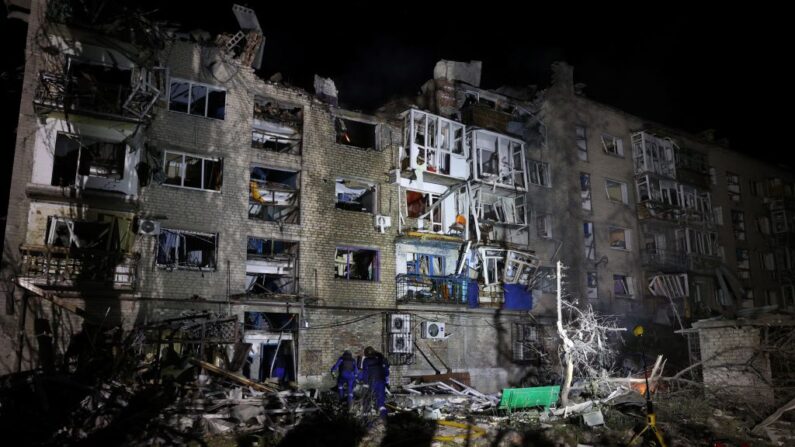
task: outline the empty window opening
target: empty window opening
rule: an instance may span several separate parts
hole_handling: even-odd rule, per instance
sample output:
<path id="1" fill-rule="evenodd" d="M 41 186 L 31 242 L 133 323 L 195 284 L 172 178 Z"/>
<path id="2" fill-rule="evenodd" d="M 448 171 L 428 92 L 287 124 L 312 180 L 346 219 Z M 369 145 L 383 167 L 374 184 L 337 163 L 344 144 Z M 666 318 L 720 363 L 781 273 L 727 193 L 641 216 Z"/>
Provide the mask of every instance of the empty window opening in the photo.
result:
<path id="1" fill-rule="evenodd" d="M 588 160 L 587 137 L 587 130 L 585 126 L 581 126 L 577 125 L 576 128 L 576 144 L 578 151 L 578 156 L 580 160 L 586 161 Z"/>
<path id="2" fill-rule="evenodd" d="M 741 191 L 740 178 L 737 174 L 730 172 L 726 172 L 727 184 L 727 192 L 729 197 L 732 201 L 739 202 L 741 199 Z"/>
<path id="3" fill-rule="evenodd" d="M 611 248 L 615 249 L 630 250 L 631 248 L 631 231 L 627 229 L 618 227 L 609 227 L 609 243 Z"/>
<path id="4" fill-rule="evenodd" d="M 246 292 L 254 294 L 292 294 L 297 293 L 298 251 L 299 244 L 296 242 L 249 237 L 247 243 L 246 280 Z"/>
<path id="5" fill-rule="evenodd" d="M 357 248 L 337 247 L 335 254 L 335 266 L 334 277 L 349 280 L 379 281 L 379 254 L 376 250 Z"/>
<path id="6" fill-rule="evenodd" d="M 223 120 L 225 117 L 226 91 L 222 89 L 215 87 L 177 79 L 172 79 L 170 84 L 169 105 L 169 110 L 179 112 L 211 118 Z"/>
<path id="7" fill-rule="evenodd" d="M 364 122 L 337 117 L 335 118 L 336 140 L 337 143 L 365 149 L 376 149 L 376 125 Z"/>
<path id="8" fill-rule="evenodd" d="M 299 172 L 269 168 L 258 166 L 252 166 L 250 170 L 249 193 L 249 217 L 260 220 L 295 224 L 299 223 L 300 216 L 299 209 Z"/>
<path id="9" fill-rule="evenodd" d="M 121 180 L 124 176 L 126 145 L 120 142 L 116 143 L 104 141 L 63 133 L 58 133 L 56 138 L 51 185 L 56 186 L 73 186 L 77 184 L 78 176 L 89 176 L 105 178 L 113 180 Z"/>
<path id="10" fill-rule="evenodd" d="M 268 98 L 256 98 L 254 105 L 252 133 L 252 147 L 282 153 L 287 153 L 297 155 L 301 153 L 303 114 L 302 107 L 287 104 Z"/>
<path id="11" fill-rule="evenodd" d="M 585 247 L 585 258 L 591 260 L 595 260 L 595 251 L 594 228 L 593 223 L 586 220 L 583 224 L 583 232 Z"/>
<path id="12" fill-rule="evenodd" d="M 335 185 L 335 207 L 338 209 L 371 213 L 375 213 L 376 209 L 377 188 L 375 184 L 370 182 L 344 178 L 337 178 Z"/>
<path id="13" fill-rule="evenodd" d="M 536 217 L 536 222 L 537 234 L 539 238 L 552 238 L 552 215 L 541 215 Z"/>
<path id="14" fill-rule="evenodd" d="M 749 250 L 745 249 L 737 248 L 735 252 L 736 256 L 736 262 L 738 277 L 744 280 L 751 280 L 750 267 L 750 261 Z"/>
<path id="15" fill-rule="evenodd" d="M 174 186 L 196 189 L 215 191 L 220 191 L 223 180 L 223 159 L 210 158 L 173 152 L 165 150 L 164 161 L 166 177 L 164 184 Z"/>
<path id="16" fill-rule="evenodd" d="M 533 160 L 529 160 L 529 168 L 530 178 L 529 180 L 531 184 L 548 187 L 551 187 L 551 182 L 549 172 L 549 164 L 545 162 L 541 162 Z"/>
<path id="17" fill-rule="evenodd" d="M 425 193 L 407 190 L 405 193 L 406 197 L 407 217 L 418 219 L 425 215 L 438 200 L 439 196 L 438 194 Z M 430 224 L 430 231 L 439 232 L 443 231 L 442 210 L 442 205 L 435 207 L 424 219 L 428 220 Z"/>
<path id="18" fill-rule="evenodd" d="M 620 138 L 607 134 L 603 134 L 601 138 L 603 149 L 606 154 L 614 155 L 624 157 L 623 142 Z"/>
<path id="19" fill-rule="evenodd" d="M 587 272 L 586 283 L 586 294 L 588 299 L 594 299 L 598 298 L 598 276 L 597 272 Z"/>
<path id="20" fill-rule="evenodd" d="M 418 253 L 406 253 L 406 260 L 407 274 L 427 276 L 445 276 L 445 257 L 441 256 Z"/>
<path id="21" fill-rule="evenodd" d="M 128 69 L 123 69 L 76 59 L 71 57 L 68 63 L 66 83 L 65 87 L 64 106 L 67 108 L 113 114 L 121 114 L 123 110 L 122 105 L 132 92 L 132 71 Z"/>
<path id="22" fill-rule="evenodd" d="M 540 290 L 545 293 L 557 293 L 557 282 L 556 269 L 552 267 L 539 267 L 538 269 L 536 281 L 534 288 Z"/>
<path id="23" fill-rule="evenodd" d="M 586 173 L 580 173 L 581 200 L 581 206 L 583 210 L 590 211 L 592 210 L 591 193 L 590 179 L 590 175 Z"/>
<path id="24" fill-rule="evenodd" d="M 217 255 L 217 234 L 194 232 L 190 231 L 161 229 L 158 239 L 157 266 L 184 269 L 190 269 L 215 270 Z"/>
<path id="25" fill-rule="evenodd" d="M 731 210 L 732 223 L 734 234 L 736 239 L 740 241 L 746 241 L 746 229 L 744 215 L 743 211 L 735 210 Z"/>
<path id="26" fill-rule="evenodd" d="M 616 296 L 630 297 L 634 295 L 634 282 L 632 277 L 624 275 L 618 274 L 613 274 L 613 282 L 614 284 L 613 291 Z"/>
<path id="27" fill-rule="evenodd" d="M 626 204 L 628 203 L 628 198 L 627 183 L 606 179 L 605 182 L 605 186 L 608 199 L 612 201 L 619 202 Z"/>
<path id="28" fill-rule="evenodd" d="M 52 216 L 48 219 L 46 235 L 46 244 L 55 247 L 62 247 L 72 249 L 87 249 L 105 251 L 115 251 L 119 249 L 119 232 L 113 221 L 106 222 L 94 221 L 78 221 L 62 217 Z"/>

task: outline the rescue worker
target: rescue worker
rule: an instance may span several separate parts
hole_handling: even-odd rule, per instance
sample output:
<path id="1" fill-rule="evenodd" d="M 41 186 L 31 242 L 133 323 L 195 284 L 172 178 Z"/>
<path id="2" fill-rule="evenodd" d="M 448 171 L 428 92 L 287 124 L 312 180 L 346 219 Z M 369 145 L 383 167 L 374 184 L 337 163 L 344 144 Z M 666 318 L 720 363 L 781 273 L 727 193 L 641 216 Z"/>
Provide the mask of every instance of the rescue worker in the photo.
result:
<path id="1" fill-rule="evenodd" d="M 361 374 L 362 378 L 369 386 L 375 398 L 378 410 L 381 417 L 386 417 L 387 413 L 387 409 L 385 406 L 385 389 L 388 382 L 389 372 L 389 364 L 387 359 L 379 352 L 370 346 L 367 346 L 364 351 L 365 356 Z"/>
<path id="2" fill-rule="evenodd" d="M 346 394 L 343 387 L 347 386 L 347 402 L 349 407 L 352 405 L 353 399 L 354 384 L 359 371 L 351 352 L 346 350 L 343 353 L 331 369 L 332 374 L 336 370 L 338 369 L 337 386 L 341 402 L 345 398 Z"/>

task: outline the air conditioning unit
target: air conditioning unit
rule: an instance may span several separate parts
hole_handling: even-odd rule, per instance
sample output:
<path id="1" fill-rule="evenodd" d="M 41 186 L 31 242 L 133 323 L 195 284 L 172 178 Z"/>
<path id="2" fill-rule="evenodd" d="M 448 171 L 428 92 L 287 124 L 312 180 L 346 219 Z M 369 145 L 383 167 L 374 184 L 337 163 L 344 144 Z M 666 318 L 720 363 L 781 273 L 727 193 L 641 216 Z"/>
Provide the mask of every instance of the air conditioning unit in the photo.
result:
<path id="1" fill-rule="evenodd" d="M 390 334 L 389 341 L 389 353 L 394 354 L 411 354 L 413 351 L 413 342 L 411 333 L 394 333 Z"/>
<path id="2" fill-rule="evenodd" d="M 410 318 L 410 314 L 389 314 L 389 334 L 404 333 L 411 333 Z"/>
<path id="3" fill-rule="evenodd" d="M 430 321 L 426 321 L 421 323 L 421 335 L 423 339 L 444 339 L 446 332 L 445 327 L 445 323 L 441 322 Z"/>
<path id="4" fill-rule="evenodd" d="M 391 227 L 391 216 L 383 215 L 374 215 L 374 225 L 381 233 L 385 233 L 385 229 Z"/>
<path id="5" fill-rule="evenodd" d="M 138 234 L 143 235 L 155 236 L 160 234 L 160 222 L 146 219 L 139 220 L 138 229 Z"/>

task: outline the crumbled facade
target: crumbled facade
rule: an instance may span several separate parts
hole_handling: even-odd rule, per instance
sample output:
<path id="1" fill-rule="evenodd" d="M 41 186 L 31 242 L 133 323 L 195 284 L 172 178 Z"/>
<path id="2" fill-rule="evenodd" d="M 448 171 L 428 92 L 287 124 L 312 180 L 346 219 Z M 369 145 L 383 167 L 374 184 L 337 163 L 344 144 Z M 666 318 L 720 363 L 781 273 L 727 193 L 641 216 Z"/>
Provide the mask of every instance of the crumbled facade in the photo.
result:
<path id="1" fill-rule="evenodd" d="M 742 264 L 718 249 L 734 245 L 713 217 L 723 191 L 708 174 L 741 157 L 716 145 L 654 125 L 575 93 L 572 67 L 556 63 L 551 87 L 539 92 L 480 88 L 480 62 L 439 61 L 419 97 L 386 105 L 372 115 L 341 108 L 333 81 L 315 77 L 315 94 L 256 76 L 264 38 L 252 10 L 234 6 L 242 31 L 208 40 L 181 31 L 156 28 L 134 45 L 120 36 L 100 38 L 80 27 L 61 24 L 43 2 L 33 1 L 30 14 L 26 68 L 3 264 L 4 298 L 2 364 L 7 372 L 40 364 L 32 320 L 49 327 L 55 356 L 64 356 L 70 337 L 85 322 L 129 329 L 136 325 L 203 311 L 236 317 L 243 341 L 251 344 L 252 379 L 266 379 L 277 358 L 288 363 L 289 378 L 308 384 L 320 382 L 343 349 L 359 352 L 370 344 L 388 355 L 398 378 L 432 373 L 435 367 L 469 372 L 474 386 L 484 391 L 532 382 L 528 369 L 556 356 L 554 333 L 548 329 L 555 307 L 555 261 L 565 262 L 567 292 L 603 311 L 646 320 L 675 307 L 682 316 L 730 305 L 716 290 L 742 290 Z M 792 305 L 789 254 L 791 175 L 783 171 L 773 180 L 758 170 L 735 175 L 761 184 L 753 190 L 772 197 L 766 208 L 747 196 L 731 204 L 748 204 L 748 220 L 768 215 L 770 235 L 784 240 L 771 246 L 774 272 L 764 288 L 780 290 L 780 305 Z M 662 162 L 681 169 L 681 147 L 688 146 L 702 158 L 691 177 L 674 176 L 655 160 L 639 164 L 651 142 L 662 147 Z M 710 258 L 711 265 L 659 264 L 661 252 Z M 668 193 L 648 193 L 651 183 L 660 192 L 664 183 L 698 184 L 696 189 L 673 185 Z M 692 228 L 679 217 L 700 215 Z"/>

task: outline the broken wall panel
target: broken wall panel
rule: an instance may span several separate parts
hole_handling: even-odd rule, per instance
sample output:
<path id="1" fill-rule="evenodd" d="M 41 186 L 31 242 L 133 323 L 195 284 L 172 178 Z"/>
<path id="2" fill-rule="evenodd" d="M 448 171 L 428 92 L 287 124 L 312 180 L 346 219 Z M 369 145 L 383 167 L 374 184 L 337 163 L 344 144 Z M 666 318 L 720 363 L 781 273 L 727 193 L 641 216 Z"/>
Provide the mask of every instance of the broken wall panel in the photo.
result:
<path id="1" fill-rule="evenodd" d="M 252 294 L 292 294 L 297 293 L 298 289 L 297 281 L 299 246 L 298 242 L 280 240 L 249 237 L 247 243 L 246 274 L 246 292 Z"/>
<path id="2" fill-rule="evenodd" d="M 296 155 L 300 155 L 301 151 L 303 135 L 303 108 L 270 98 L 256 97 L 254 103 L 252 130 L 252 147 L 265 150 Z"/>

